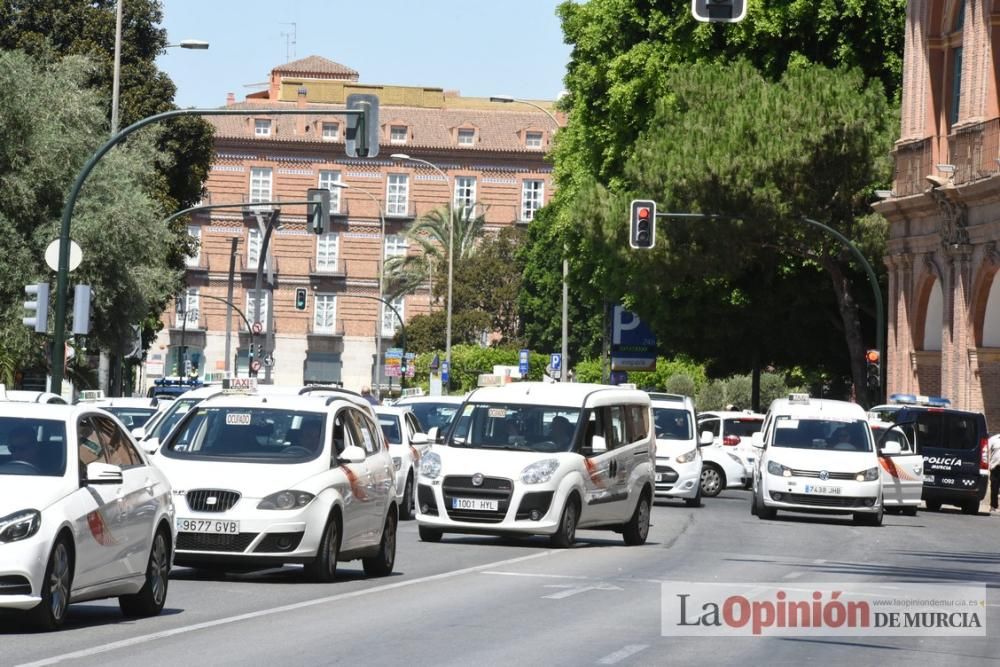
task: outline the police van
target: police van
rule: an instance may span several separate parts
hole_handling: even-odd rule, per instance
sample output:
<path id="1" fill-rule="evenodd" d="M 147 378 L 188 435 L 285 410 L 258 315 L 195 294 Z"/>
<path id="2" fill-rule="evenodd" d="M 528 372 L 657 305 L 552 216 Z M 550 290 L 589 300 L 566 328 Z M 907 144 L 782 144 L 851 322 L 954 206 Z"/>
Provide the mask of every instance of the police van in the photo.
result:
<path id="1" fill-rule="evenodd" d="M 900 408 L 891 413 L 892 420 L 903 427 L 904 431 L 924 460 L 924 475 L 922 496 L 928 510 L 938 511 L 943 503 L 958 506 L 965 514 L 977 514 L 987 490 L 989 475 L 988 431 L 985 417 L 982 413 L 953 409 L 947 398 L 902 394 L 892 394 L 889 403 Z"/>

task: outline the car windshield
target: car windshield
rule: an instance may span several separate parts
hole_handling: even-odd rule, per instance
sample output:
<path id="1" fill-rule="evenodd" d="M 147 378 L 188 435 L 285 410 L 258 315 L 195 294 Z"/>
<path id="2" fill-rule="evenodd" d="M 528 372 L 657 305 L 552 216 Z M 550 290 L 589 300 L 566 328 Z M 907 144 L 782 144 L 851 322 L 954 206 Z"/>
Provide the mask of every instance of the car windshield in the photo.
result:
<path id="1" fill-rule="evenodd" d="M 754 433 L 760 431 L 763 423 L 763 419 L 757 418 L 731 418 L 723 420 L 725 424 L 724 431 L 725 435 L 733 435 L 741 437 L 750 437 Z"/>
<path id="2" fill-rule="evenodd" d="M 315 459 L 324 449 L 324 413 L 253 407 L 199 407 L 184 419 L 169 436 L 161 451 L 166 457 L 175 458 L 236 460 L 251 463 L 299 463 Z"/>
<path id="3" fill-rule="evenodd" d="M 652 410 L 655 430 L 657 439 L 690 440 L 693 436 L 690 414 L 686 409 L 664 408 L 654 406 Z"/>
<path id="4" fill-rule="evenodd" d="M 569 451 L 572 447 L 574 435 L 581 411 L 577 408 L 515 404 L 479 403 L 466 403 L 463 408 L 461 419 L 451 434 L 447 444 L 454 447 L 545 452 L 558 452 Z"/>
<path id="5" fill-rule="evenodd" d="M 879 406 L 872 408 L 869 412 L 869 418 L 889 422 L 894 422 L 896 414 L 902 409 L 900 406 Z"/>
<path id="6" fill-rule="evenodd" d="M 131 429 L 143 426 L 157 411 L 151 408 L 135 408 L 117 407 L 111 406 L 104 409 L 117 417 L 127 429 Z"/>
<path id="7" fill-rule="evenodd" d="M 151 429 L 146 435 L 147 438 L 151 438 L 164 439 L 181 418 L 190 411 L 192 407 L 200 403 L 204 399 L 190 398 L 179 398 L 172 403 L 163 413 L 161 418 L 153 425 Z"/>
<path id="8" fill-rule="evenodd" d="M 422 403 L 406 404 L 400 403 L 396 405 L 406 405 L 414 414 L 417 418 L 424 432 L 432 428 L 436 427 L 441 431 L 446 430 L 462 405 L 454 403 L 446 403 L 420 402 Z"/>
<path id="9" fill-rule="evenodd" d="M 772 446 L 777 447 L 831 451 L 873 452 L 866 420 L 800 419 L 788 416 L 779 416 L 775 420 Z"/>
<path id="10" fill-rule="evenodd" d="M 402 444 L 402 438 L 399 418 L 395 415 L 383 414 L 378 414 L 378 421 L 384 436 L 389 444 Z"/>
<path id="11" fill-rule="evenodd" d="M 66 458 L 65 425 L 63 421 L 6 417 L 0 417 L 0 475 L 15 475 L 60 477 L 66 472 Z"/>

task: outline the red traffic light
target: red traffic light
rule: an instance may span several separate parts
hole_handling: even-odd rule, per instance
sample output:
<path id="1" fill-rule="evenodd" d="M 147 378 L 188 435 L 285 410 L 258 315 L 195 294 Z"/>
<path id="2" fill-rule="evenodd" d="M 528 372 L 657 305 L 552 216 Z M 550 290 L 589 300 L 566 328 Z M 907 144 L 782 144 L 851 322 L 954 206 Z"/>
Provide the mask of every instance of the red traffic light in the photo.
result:
<path id="1" fill-rule="evenodd" d="M 867 362 L 873 364 L 879 363 L 880 359 L 880 351 L 872 349 L 867 351 L 865 357 Z"/>
<path id="2" fill-rule="evenodd" d="M 639 207 L 637 211 L 638 218 L 641 220 L 648 220 L 650 213 L 650 209 L 647 207 Z"/>

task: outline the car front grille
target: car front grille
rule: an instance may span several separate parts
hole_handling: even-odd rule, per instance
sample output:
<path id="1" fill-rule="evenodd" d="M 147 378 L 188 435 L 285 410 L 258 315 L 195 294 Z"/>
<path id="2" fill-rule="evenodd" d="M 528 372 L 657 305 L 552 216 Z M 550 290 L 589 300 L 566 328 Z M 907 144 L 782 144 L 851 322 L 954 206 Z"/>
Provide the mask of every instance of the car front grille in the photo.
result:
<path id="1" fill-rule="evenodd" d="M 177 551 L 202 551 L 239 553 L 244 552 L 257 536 L 259 533 L 217 534 L 194 533 L 188 532 L 179 532 L 177 535 L 176 546 Z"/>
<path id="2" fill-rule="evenodd" d="M 239 492 L 226 490 L 208 489 L 189 490 L 185 496 L 188 505 L 191 510 L 201 512 L 224 512 L 229 510 L 237 503 L 241 496 Z"/>
<path id="3" fill-rule="evenodd" d="M 828 479 L 833 480 L 843 480 L 850 481 L 855 480 L 857 473 L 827 472 Z M 820 478 L 820 471 L 801 470 L 791 469 L 791 476 L 814 478 Z"/>
<path id="4" fill-rule="evenodd" d="M 484 477 L 481 486 L 473 486 L 471 476 L 449 476 L 444 478 L 442 488 L 444 495 L 445 509 L 452 520 L 474 523 L 499 523 L 503 521 L 508 511 L 513 490 L 513 480 L 501 478 Z M 455 509 L 451 508 L 455 497 L 475 499 L 489 499 L 498 501 L 498 511 Z"/>
<path id="5" fill-rule="evenodd" d="M 771 492 L 772 499 L 781 502 L 809 506 L 835 508 L 849 509 L 860 508 L 869 508 L 873 506 L 865 503 L 866 499 L 853 497 L 830 496 L 807 494 L 802 494 L 780 493 L 780 499 L 775 498 L 775 492 Z"/>
<path id="6" fill-rule="evenodd" d="M 656 474 L 659 478 L 658 485 L 663 484 L 675 484 L 679 477 L 679 473 L 668 465 L 656 465 L 655 470 Z"/>

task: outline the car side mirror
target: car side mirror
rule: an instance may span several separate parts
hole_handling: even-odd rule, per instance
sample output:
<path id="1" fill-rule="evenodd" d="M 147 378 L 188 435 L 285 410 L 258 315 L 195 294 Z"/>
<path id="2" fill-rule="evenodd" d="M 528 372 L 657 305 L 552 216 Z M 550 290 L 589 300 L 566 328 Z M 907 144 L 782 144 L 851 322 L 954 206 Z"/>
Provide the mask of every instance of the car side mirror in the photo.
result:
<path id="1" fill-rule="evenodd" d="M 429 442 L 434 443 L 441 443 L 443 440 L 442 435 L 439 428 L 435 426 L 428 429 L 426 436 Z"/>
<path id="2" fill-rule="evenodd" d="M 710 431 L 705 430 L 700 433 L 699 442 L 699 447 L 711 446 L 714 442 L 714 434 Z"/>
<path id="3" fill-rule="evenodd" d="M 429 444 L 430 440 L 427 434 L 423 433 L 414 433 L 410 439 L 410 443 L 416 445 L 422 445 Z"/>
<path id="4" fill-rule="evenodd" d="M 876 445 L 878 454 L 884 456 L 900 455 L 903 451 L 903 443 L 907 444 L 907 450 L 910 451 L 909 442 L 903 427 L 911 424 L 914 422 L 902 422 L 893 425 L 883 433 L 879 438 Z"/>
<path id="5" fill-rule="evenodd" d="M 894 440 L 892 441 L 884 441 L 879 443 L 879 454 L 883 456 L 891 456 L 901 454 L 902 450 L 899 442 Z"/>
<path id="6" fill-rule="evenodd" d="M 132 429 L 130 433 L 137 441 L 142 440 L 146 435 L 145 428 L 141 426 Z"/>
<path id="7" fill-rule="evenodd" d="M 93 462 L 87 465 L 86 472 L 86 485 L 100 485 L 105 484 L 110 485 L 123 483 L 123 474 L 120 466 L 110 464 L 101 462 Z"/>
<path id="8" fill-rule="evenodd" d="M 594 435 L 592 438 L 591 451 L 596 453 L 601 452 L 606 452 L 608 448 L 606 440 L 603 436 Z"/>
<path id="9" fill-rule="evenodd" d="M 159 440 L 156 438 L 152 438 L 148 440 L 141 440 L 137 443 L 144 452 L 148 454 L 154 454 L 158 451 L 159 447 Z"/>
<path id="10" fill-rule="evenodd" d="M 366 451 L 360 447 L 354 445 L 345 447 L 344 451 L 339 455 L 338 460 L 344 463 L 359 463 L 364 462 L 366 458 Z"/>
<path id="11" fill-rule="evenodd" d="M 762 432 L 754 432 L 751 436 L 751 443 L 754 448 L 761 449 L 764 445 L 763 436 Z"/>

